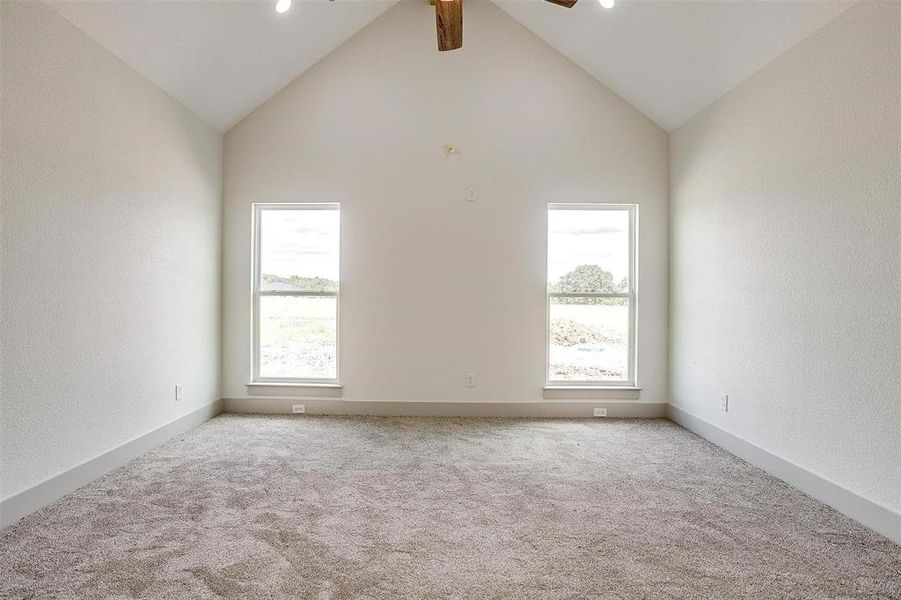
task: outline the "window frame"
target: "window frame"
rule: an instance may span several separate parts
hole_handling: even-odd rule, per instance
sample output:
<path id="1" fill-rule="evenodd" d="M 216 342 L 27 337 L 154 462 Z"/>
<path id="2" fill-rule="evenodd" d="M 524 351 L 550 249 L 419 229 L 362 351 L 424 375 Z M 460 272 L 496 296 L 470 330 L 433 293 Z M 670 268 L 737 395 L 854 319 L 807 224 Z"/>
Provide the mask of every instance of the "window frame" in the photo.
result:
<path id="1" fill-rule="evenodd" d="M 547 203 L 545 228 L 546 246 L 545 281 L 546 301 L 546 318 L 545 331 L 546 341 L 545 388 L 609 388 L 638 387 L 638 324 L 637 320 L 638 296 L 638 204 L 586 203 Z M 551 292 L 547 276 L 550 253 L 549 216 L 552 210 L 572 210 L 627 211 L 629 215 L 629 261 L 628 270 L 629 288 L 627 292 L 619 293 L 587 293 Z M 551 301 L 553 297 L 600 298 L 625 298 L 629 299 L 627 370 L 627 377 L 623 380 L 562 380 L 550 378 L 550 321 Z"/>
<path id="2" fill-rule="evenodd" d="M 280 384 L 340 384 L 340 301 L 341 279 L 340 275 L 341 235 L 340 203 L 252 203 L 252 253 L 251 286 L 251 383 Z M 283 290 L 264 291 L 260 289 L 261 273 L 261 218 L 263 210 L 337 210 L 339 215 L 338 246 L 339 278 L 336 292 L 328 292 Z M 259 336 L 260 300 L 262 296 L 309 297 L 335 297 L 336 336 L 335 351 L 335 378 L 265 377 L 260 377 L 260 344 Z"/>

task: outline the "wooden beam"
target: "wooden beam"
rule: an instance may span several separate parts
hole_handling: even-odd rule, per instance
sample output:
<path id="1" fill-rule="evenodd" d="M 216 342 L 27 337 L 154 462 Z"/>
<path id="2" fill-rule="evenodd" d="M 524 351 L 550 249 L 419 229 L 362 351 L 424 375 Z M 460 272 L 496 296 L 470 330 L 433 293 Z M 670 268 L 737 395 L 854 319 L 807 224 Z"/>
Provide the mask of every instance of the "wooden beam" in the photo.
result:
<path id="1" fill-rule="evenodd" d="M 436 12 L 436 22 L 438 45 L 439 51 L 445 51 L 457 49 L 463 46 L 463 23 L 462 0 L 436 0 L 435 6 Z"/>

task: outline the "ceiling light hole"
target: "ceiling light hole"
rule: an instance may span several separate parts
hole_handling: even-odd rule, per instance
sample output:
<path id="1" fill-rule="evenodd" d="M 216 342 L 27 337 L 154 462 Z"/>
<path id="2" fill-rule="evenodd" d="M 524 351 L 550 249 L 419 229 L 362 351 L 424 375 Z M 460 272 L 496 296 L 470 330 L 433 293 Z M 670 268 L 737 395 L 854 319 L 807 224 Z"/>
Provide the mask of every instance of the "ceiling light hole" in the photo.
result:
<path id="1" fill-rule="evenodd" d="M 292 0 L 277 0 L 275 5 L 275 9 L 277 13 L 282 14 L 286 12 L 290 9 L 292 4 Z"/>
<path id="2" fill-rule="evenodd" d="M 615 5 L 615 0 L 599 0 L 599 3 L 603 9 L 612 9 Z"/>

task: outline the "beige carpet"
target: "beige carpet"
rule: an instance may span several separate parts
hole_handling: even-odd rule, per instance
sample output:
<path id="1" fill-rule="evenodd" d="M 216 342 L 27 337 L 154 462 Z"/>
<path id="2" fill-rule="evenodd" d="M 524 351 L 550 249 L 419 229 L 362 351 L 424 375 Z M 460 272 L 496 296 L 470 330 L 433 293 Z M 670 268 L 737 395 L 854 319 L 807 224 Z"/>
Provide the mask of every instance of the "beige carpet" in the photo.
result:
<path id="1" fill-rule="evenodd" d="M 662 420 L 529 420 L 222 416 L 133 462 L 0 533 L 0 593 L 1 597 L 314 598 L 901 598 L 901 548 L 673 424 Z"/>

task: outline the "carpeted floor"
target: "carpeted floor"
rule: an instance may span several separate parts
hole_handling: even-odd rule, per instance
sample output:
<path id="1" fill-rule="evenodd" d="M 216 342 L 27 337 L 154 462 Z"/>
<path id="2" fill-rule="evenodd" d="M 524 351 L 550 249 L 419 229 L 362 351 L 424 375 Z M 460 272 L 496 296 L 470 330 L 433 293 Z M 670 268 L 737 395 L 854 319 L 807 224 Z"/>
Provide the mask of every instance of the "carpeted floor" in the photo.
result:
<path id="1" fill-rule="evenodd" d="M 1 597 L 314 598 L 901 598 L 901 548 L 666 420 L 549 420 L 281 417 L 223 415 L 0 532 L 0 593 Z"/>

